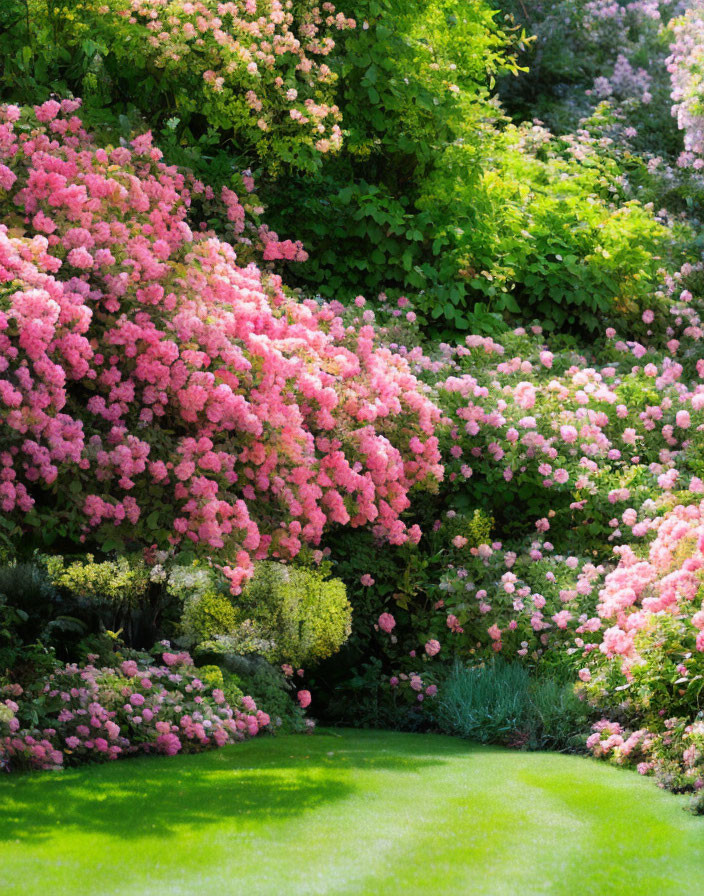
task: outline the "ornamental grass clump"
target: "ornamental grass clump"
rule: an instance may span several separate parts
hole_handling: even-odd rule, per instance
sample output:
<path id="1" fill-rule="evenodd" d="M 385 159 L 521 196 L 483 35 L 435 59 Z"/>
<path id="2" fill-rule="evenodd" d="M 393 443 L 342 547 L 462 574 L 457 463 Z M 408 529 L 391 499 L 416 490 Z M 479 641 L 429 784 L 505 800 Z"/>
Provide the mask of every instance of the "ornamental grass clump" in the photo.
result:
<path id="1" fill-rule="evenodd" d="M 485 743 L 499 743 L 536 749 L 554 749 L 562 751 L 584 750 L 584 733 L 588 730 L 591 709 L 575 695 L 570 684 L 544 674 L 532 675 L 523 664 L 498 659 L 481 666 L 469 667 L 457 663 L 441 687 L 439 696 L 433 708 L 433 717 L 442 730 Z"/>

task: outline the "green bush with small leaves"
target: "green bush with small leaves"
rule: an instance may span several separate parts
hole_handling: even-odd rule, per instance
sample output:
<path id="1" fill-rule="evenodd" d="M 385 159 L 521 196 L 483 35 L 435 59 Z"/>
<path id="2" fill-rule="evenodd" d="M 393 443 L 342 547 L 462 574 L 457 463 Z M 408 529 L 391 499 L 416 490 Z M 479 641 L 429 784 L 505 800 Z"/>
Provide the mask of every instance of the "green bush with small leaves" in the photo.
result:
<path id="1" fill-rule="evenodd" d="M 243 613 L 255 621 L 265 637 L 275 642 L 269 658 L 277 662 L 290 662 L 296 665 L 305 665 L 325 659 L 338 651 L 351 632 L 351 609 L 344 584 L 338 579 L 326 579 L 322 573 L 316 570 L 270 562 L 261 562 L 257 567 L 254 577 L 247 586 L 238 602 Z"/>
<path id="2" fill-rule="evenodd" d="M 192 645 L 207 641 L 220 634 L 228 635 L 236 627 L 238 619 L 237 612 L 231 601 L 226 595 L 213 592 L 207 592 L 186 601 L 183 612 L 181 623 L 186 644 Z"/>
<path id="3" fill-rule="evenodd" d="M 68 562 L 61 556 L 47 557 L 46 566 L 51 582 L 57 587 L 63 588 L 80 598 L 86 599 L 99 604 L 103 603 L 127 607 L 136 607 L 144 597 L 150 585 L 149 571 L 142 561 L 131 561 L 126 557 L 120 557 L 115 560 L 96 561 L 93 555 L 89 554 L 84 559 Z"/>

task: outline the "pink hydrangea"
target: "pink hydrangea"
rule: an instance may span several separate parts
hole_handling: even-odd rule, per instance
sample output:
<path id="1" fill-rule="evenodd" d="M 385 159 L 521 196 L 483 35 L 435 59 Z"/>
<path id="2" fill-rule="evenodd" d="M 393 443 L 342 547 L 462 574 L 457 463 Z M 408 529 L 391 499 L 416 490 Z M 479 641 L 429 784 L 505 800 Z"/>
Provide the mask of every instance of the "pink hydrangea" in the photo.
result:
<path id="1" fill-rule="evenodd" d="M 311 704 L 312 700 L 311 693 L 307 690 L 299 690 L 297 693 L 297 697 L 299 704 L 301 708 L 305 709 Z"/>
<path id="2" fill-rule="evenodd" d="M 436 655 L 440 652 L 441 648 L 440 642 L 435 639 L 431 639 L 426 642 L 425 647 L 425 651 L 427 655 L 431 657 Z"/>
<path id="3" fill-rule="evenodd" d="M 393 630 L 396 625 L 396 622 L 392 614 L 385 612 L 379 616 L 378 623 L 380 629 L 385 632 L 389 633 Z"/>

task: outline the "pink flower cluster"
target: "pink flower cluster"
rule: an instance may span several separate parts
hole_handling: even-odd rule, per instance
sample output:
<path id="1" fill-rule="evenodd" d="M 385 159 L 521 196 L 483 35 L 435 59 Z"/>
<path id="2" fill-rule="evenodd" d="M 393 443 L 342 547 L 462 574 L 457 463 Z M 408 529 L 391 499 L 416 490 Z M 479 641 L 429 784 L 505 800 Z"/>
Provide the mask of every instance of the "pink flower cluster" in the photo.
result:
<path id="1" fill-rule="evenodd" d="M 176 545 L 187 542 L 228 558 L 223 568 L 237 592 L 258 557 L 292 558 L 305 543 L 318 544 L 326 525 L 372 525 L 378 535 L 398 544 L 421 537 L 417 526 L 407 528 L 401 518 L 413 487 L 432 487 L 443 475 L 435 428 L 441 414 L 403 357 L 378 344 L 372 326 L 347 326 L 331 306 L 289 299 L 277 276 L 265 276 L 253 265 L 238 267 L 236 250 L 207 231 L 193 233 L 188 215 L 196 188 L 178 169 L 164 165 L 148 134 L 133 141 L 131 147 L 97 148 L 76 117 L 77 101 L 47 102 L 28 116 L 13 106 L 0 112 L 0 169 L 4 222 L 0 229 L 0 502 L 3 514 L 43 525 L 65 513 L 76 537 L 105 537 L 121 528 L 152 543 L 157 531 Z"/>
<path id="2" fill-rule="evenodd" d="M 667 61 L 667 66 L 671 79 L 673 107 L 672 112 L 677 120 L 678 127 L 684 131 L 685 152 L 683 162 L 701 168 L 704 164 L 704 159 L 695 157 L 704 155 L 704 116 L 701 103 L 702 87 L 704 83 L 704 61 L 702 57 L 701 48 L 704 41 L 704 3 L 700 0 L 693 0 L 687 7 L 685 14 L 671 25 L 675 40 L 671 48 L 671 54 Z"/>
<path id="3" fill-rule="evenodd" d="M 337 12 L 333 3 L 308 0 L 295 4 L 278 0 L 248 0 L 239 3 L 208 0 L 114 0 L 109 4 L 98 4 L 97 10 L 83 8 L 80 14 L 65 15 L 64 27 L 95 31 L 117 57 L 140 55 L 153 78 L 174 82 L 187 92 L 200 97 L 200 109 L 212 123 L 247 129 L 254 141 L 264 147 L 271 129 L 286 146 L 288 160 L 293 156 L 291 145 L 313 144 L 318 154 L 333 151 L 341 146 L 340 111 L 333 101 L 334 74 L 324 60 L 336 46 L 332 34 L 355 27 L 355 21 Z"/>
<path id="4" fill-rule="evenodd" d="M 603 719 L 593 725 L 593 733 L 587 740 L 587 746 L 593 755 L 617 765 L 634 766 L 641 775 L 654 775 L 661 786 L 681 792 L 693 792 L 699 795 L 692 802 L 691 808 L 698 813 L 702 812 L 701 794 L 704 790 L 704 723 L 700 720 L 690 722 L 685 718 L 671 717 L 663 719 L 660 731 L 654 732 L 644 728 L 632 730 L 622 728 L 620 724 Z"/>
<path id="5" fill-rule="evenodd" d="M 447 552 L 446 571 L 438 586 L 443 599 L 437 601 L 431 623 L 432 630 L 439 634 L 443 629 L 450 632 L 449 650 L 453 654 L 463 655 L 476 650 L 535 660 L 547 651 L 589 652 L 599 646 L 593 637 L 602 628 L 602 621 L 594 612 L 596 590 L 604 572 L 604 567 L 574 556 L 557 554 L 551 542 L 534 540 L 519 550 L 506 549 L 499 541 Z M 448 519 L 435 530 L 439 540 L 453 521 L 452 510 Z M 439 641 L 431 639 L 425 649 L 429 657 L 437 654 Z"/>
<path id="6" fill-rule="evenodd" d="M 704 502 L 688 505 L 678 505 L 657 521 L 657 534 L 645 558 L 639 558 L 628 545 L 617 548 L 619 564 L 607 577 L 599 595 L 598 614 L 611 625 L 605 631 L 600 650 L 607 657 L 619 661 L 622 671 L 628 677 L 633 664 L 641 661 L 636 643 L 638 633 L 651 627 L 657 616 L 669 614 L 688 623 L 696 651 L 704 652 L 704 602 L 700 593 L 704 579 Z"/>
<path id="7" fill-rule="evenodd" d="M 269 716 L 257 708 L 251 697 L 243 697 L 240 708 L 228 705 L 222 691 L 203 683 L 187 654 L 164 654 L 165 665 L 154 665 L 148 656 L 122 662 L 117 668 L 69 665 L 60 668 L 26 692 L 16 684 L 0 688 L 0 748 L 13 768 L 24 767 L 50 769 L 88 761 L 112 760 L 139 753 L 159 753 L 170 755 L 219 747 L 253 736 L 269 724 Z M 34 713 L 39 715 L 39 724 L 25 724 Z"/>

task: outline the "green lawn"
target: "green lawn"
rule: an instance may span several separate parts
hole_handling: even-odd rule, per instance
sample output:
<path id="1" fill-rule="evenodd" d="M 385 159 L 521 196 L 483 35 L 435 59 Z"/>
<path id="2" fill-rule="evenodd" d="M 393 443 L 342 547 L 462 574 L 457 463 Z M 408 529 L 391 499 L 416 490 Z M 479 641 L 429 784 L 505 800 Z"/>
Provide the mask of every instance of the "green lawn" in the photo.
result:
<path id="1" fill-rule="evenodd" d="M 477 747 L 448 737 L 360 731 L 324 731 L 312 736 L 265 738 L 198 756 L 134 760 L 64 772 L 7 777 L 0 781 L 0 893 L 21 896 L 193 896 L 241 894 L 380 894 L 473 894 L 523 896 L 535 894 L 683 896 L 701 889 L 704 871 L 704 821 L 683 812 L 684 799 L 659 791 L 650 780 L 584 758 Z"/>

